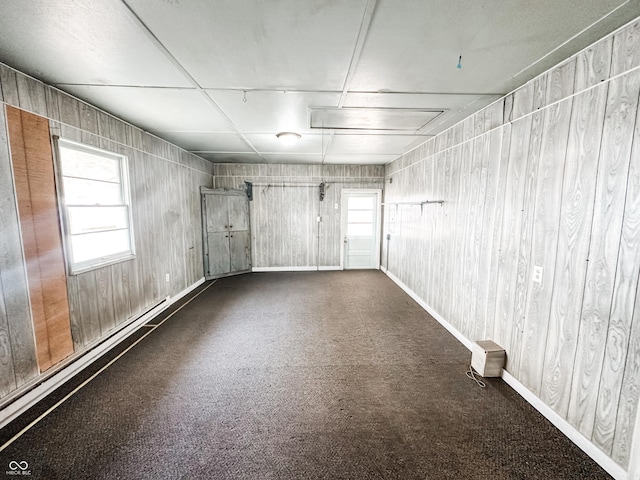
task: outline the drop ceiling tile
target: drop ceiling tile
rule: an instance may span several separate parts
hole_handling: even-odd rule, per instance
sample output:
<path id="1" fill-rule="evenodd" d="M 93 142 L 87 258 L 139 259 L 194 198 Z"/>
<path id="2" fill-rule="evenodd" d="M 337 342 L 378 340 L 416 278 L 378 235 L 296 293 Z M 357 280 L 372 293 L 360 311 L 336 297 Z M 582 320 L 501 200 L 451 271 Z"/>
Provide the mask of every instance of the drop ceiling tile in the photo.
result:
<path id="1" fill-rule="evenodd" d="M 378 108 L 357 107 L 353 108 L 311 108 L 311 128 L 325 128 L 341 130 L 371 130 L 416 132 L 427 125 L 441 114 L 442 110 L 403 109 L 389 108 Z"/>
<path id="2" fill-rule="evenodd" d="M 455 93 L 507 93 L 514 87 L 510 81 L 517 75 L 520 84 L 548 68 L 538 62 L 543 59 L 556 63 L 573 52 L 556 52 L 556 48 L 587 29 L 621 5 L 628 2 L 624 0 L 585 0 L 578 5 L 574 0 L 540 0 L 533 2 L 506 2 L 499 0 L 489 0 L 481 2 L 405 0 L 401 9 L 392 1 L 379 1 L 350 90 L 375 92 L 382 90 L 405 92 Z M 598 33 L 592 29 L 583 34 L 587 43 L 598 38 Z M 455 68 L 462 54 L 461 69 Z"/>
<path id="3" fill-rule="evenodd" d="M 240 135 L 228 133 L 192 132 L 159 131 L 155 133 L 159 136 L 189 151 L 202 152 L 237 152 L 254 153 L 250 146 L 246 143 Z"/>
<path id="4" fill-rule="evenodd" d="M 407 146 L 418 140 L 426 141 L 426 138 L 422 136 L 406 135 L 335 135 L 332 141 L 328 153 L 332 155 L 353 154 L 400 155 L 406 151 Z"/>
<path id="5" fill-rule="evenodd" d="M 2 13 L 0 17 L 0 60 L 49 84 L 86 84 L 164 86 L 190 86 L 189 82 L 156 47 L 120 1 L 95 1 L 87 2 L 65 1 L 7 1 L 2 3 Z"/>
<path id="6" fill-rule="evenodd" d="M 198 153 L 198 157 L 199 156 L 213 163 L 265 163 L 263 158 L 258 155 L 254 153 Z"/>
<path id="7" fill-rule="evenodd" d="M 285 145 L 276 138 L 275 134 L 247 134 L 246 138 L 256 150 L 262 154 L 271 153 L 278 153 L 289 154 L 293 153 L 300 154 L 321 154 L 323 150 L 323 136 L 319 134 L 306 134 L 302 135 L 298 142 L 292 145 Z M 328 144 L 328 136 L 324 138 L 324 149 Z"/>
<path id="8" fill-rule="evenodd" d="M 94 86 L 69 86 L 65 90 L 125 120 L 151 132 L 175 130 L 180 131 L 193 131 L 232 132 L 232 127 L 224 117 L 211 105 L 204 98 L 203 94 L 194 90 L 137 88 Z"/>
<path id="9" fill-rule="evenodd" d="M 268 163 L 277 164 L 319 164 L 323 161 L 320 154 L 312 154 L 298 153 L 286 154 L 282 153 L 280 154 L 264 154 L 262 155 Z"/>
<path id="10" fill-rule="evenodd" d="M 394 108 L 419 109 L 437 109 L 444 110 L 462 108 L 476 100 L 480 95 L 461 94 L 457 95 L 451 94 L 390 93 L 365 92 L 349 92 L 346 97 L 344 107 Z"/>
<path id="11" fill-rule="evenodd" d="M 277 133 L 283 131 L 292 131 L 302 134 L 306 132 L 311 132 L 309 125 L 309 107 L 337 107 L 340 94 L 335 92 L 293 92 L 271 91 L 233 91 L 207 90 L 207 94 L 214 100 L 231 120 L 237 128 L 245 132 L 262 133 Z M 247 102 L 242 101 L 244 96 Z"/>
<path id="12" fill-rule="evenodd" d="M 400 155 L 390 154 L 354 154 L 350 155 L 342 154 L 330 154 L 325 157 L 325 164 L 352 165 L 383 165 L 391 162 L 396 159 Z"/>
<path id="13" fill-rule="evenodd" d="M 130 5 L 163 43 L 204 88 L 253 88 L 299 90 L 342 90 L 367 2 L 363 0 L 353 0 L 346 2 L 324 1 L 302 2 L 298 0 L 261 1 L 245 0 L 214 2 L 204 0 L 185 2 L 163 2 L 159 9 L 157 0 L 129 0 Z"/>

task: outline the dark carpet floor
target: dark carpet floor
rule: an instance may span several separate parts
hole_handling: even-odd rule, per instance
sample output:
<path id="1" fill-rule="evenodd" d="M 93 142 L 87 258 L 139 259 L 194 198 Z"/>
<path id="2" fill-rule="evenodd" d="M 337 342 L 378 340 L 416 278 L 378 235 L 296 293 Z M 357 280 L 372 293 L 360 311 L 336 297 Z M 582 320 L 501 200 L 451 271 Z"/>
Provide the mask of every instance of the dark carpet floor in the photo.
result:
<path id="1" fill-rule="evenodd" d="M 33 479 L 518 479 L 598 479 L 610 477 L 500 379 L 490 379 L 483 390 L 465 376 L 471 353 L 379 271 L 353 271 L 347 272 L 273 273 L 252 274 L 219 280 L 0 454 L 0 475 L 10 462 L 27 462 Z M 2 443 L 91 373 L 87 371 L 0 432 Z"/>

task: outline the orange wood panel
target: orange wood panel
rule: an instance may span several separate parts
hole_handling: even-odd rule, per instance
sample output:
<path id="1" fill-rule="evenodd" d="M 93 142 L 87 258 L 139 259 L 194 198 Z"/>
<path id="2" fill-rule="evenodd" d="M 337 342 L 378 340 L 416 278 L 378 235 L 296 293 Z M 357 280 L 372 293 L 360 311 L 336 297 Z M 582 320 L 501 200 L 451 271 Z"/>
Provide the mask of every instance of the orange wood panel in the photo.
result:
<path id="1" fill-rule="evenodd" d="M 44 118 L 7 106 L 7 117 L 19 212 L 25 253 L 39 368 L 43 372 L 72 353 L 73 345 L 71 335 L 65 266 L 56 197 L 54 172 L 48 121 Z"/>

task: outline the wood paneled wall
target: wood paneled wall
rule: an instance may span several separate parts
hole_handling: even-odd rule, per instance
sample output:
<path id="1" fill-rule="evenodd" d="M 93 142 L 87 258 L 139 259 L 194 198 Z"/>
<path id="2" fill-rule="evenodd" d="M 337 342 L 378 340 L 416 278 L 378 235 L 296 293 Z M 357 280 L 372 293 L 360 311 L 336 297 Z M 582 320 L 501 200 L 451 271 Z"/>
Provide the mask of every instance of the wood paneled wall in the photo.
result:
<path id="1" fill-rule="evenodd" d="M 383 247 L 383 265 L 469 340 L 493 339 L 507 350 L 507 371 L 622 467 L 627 468 L 640 390 L 640 130 L 638 103 L 640 88 L 640 21 L 606 38 L 387 166 L 385 203 L 443 199 L 443 206 L 386 206 L 384 230 L 392 237 Z M 537 269 L 542 268 L 540 283 L 532 280 Z"/>
<path id="2" fill-rule="evenodd" d="M 215 165 L 215 187 L 244 188 L 244 181 L 254 182 L 253 200 L 250 204 L 250 216 L 252 224 L 252 263 L 254 268 L 266 268 L 315 267 L 336 268 L 340 266 L 340 250 L 342 243 L 340 228 L 341 203 L 340 196 L 343 188 L 382 188 L 384 170 L 383 166 L 307 165 L 222 165 Z M 322 181 L 326 184 L 325 196 L 322 203 L 319 198 L 319 186 Z M 320 223 L 316 221 L 318 214 L 322 218 Z"/>
<path id="3" fill-rule="evenodd" d="M 11 157 L 9 151 L 5 110 L 3 106 L 0 110 L 0 223 L 1 227 L 0 240 L 0 399 L 37 376 L 39 372 L 37 363 L 33 324 L 30 311 L 25 260 L 20 238 L 20 229 L 12 173 Z"/>
<path id="4" fill-rule="evenodd" d="M 0 64 L 0 101 L 49 120 L 51 134 L 123 154 L 128 156 L 136 255 L 135 259 L 67 277 L 68 298 L 74 352 L 81 352 L 111 333 L 124 322 L 143 313 L 168 296 L 176 295 L 203 278 L 201 222 L 199 187 L 213 185 L 213 165 L 206 161 L 103 112 L 56 89 Z M 0 220 L 3 226 L 0 244 L 0 349 L 1 362 L 0 400 L 26 383 L 38 381 L 32 321 L 26 289 L 24 251 L 17 222 L 11 159 L 7 145 L 5 116 L 3 107 L 0 120 Z M 171 281 L 164 281 L 167 273 Z"/>
<path id="5" fill-rule="evenodd" d="M 54 169 L 48 122 L 45 118 L 8 106 L 6 111 L 14 178 L 26 265 L 31 310 L 35 334 L 37 359 L 40 371 L 45 371 L 74 352 L 71 336 L 65 262 L 62 244 L 62 236 L 58 214 Z"/>

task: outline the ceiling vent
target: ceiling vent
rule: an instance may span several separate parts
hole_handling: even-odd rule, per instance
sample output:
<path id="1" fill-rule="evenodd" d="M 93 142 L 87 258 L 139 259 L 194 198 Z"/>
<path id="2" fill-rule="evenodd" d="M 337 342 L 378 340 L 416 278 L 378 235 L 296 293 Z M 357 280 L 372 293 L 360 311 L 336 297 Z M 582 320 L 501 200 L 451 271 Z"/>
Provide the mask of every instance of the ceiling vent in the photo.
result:
<path id="1" fill-rule="evenodd" d="M 310 127 L 341 130 L 364 130 L 387 131 L 391 133 L 417 133 L 445 111 L 440 109 L 379 108 L 353 107 L 347 108 L 319 107 L 310 109 Z"/>

